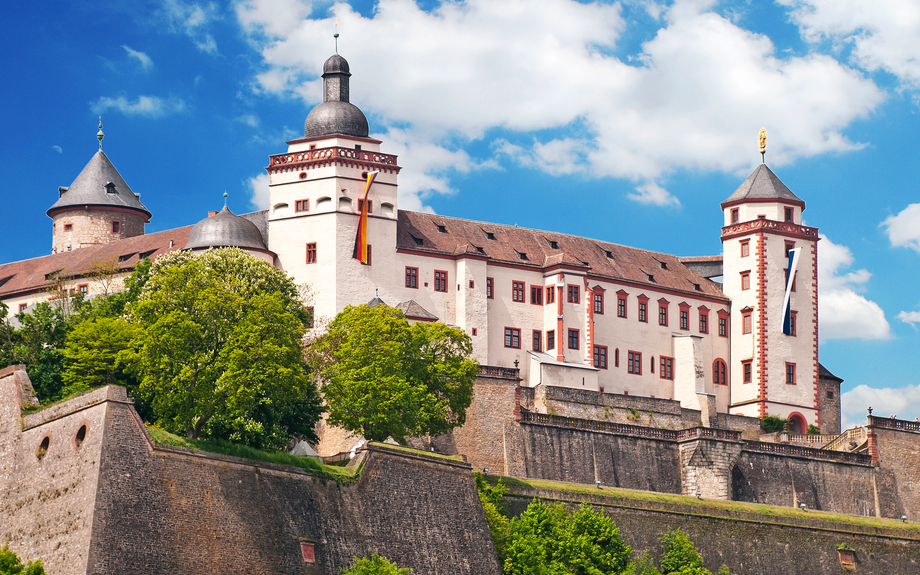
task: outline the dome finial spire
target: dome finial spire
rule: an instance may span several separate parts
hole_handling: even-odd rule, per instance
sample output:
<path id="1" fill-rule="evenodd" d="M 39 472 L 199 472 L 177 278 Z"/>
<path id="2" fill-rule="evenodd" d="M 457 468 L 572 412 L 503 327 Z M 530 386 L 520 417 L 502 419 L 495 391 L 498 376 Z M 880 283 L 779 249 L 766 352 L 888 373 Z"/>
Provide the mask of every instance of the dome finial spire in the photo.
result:
<path id="1" fill-rule="evenodd" d="M 225 209 L 227 207 L 227 203 L 228 193 L 225 191 L 223 194 L 224 201 L 224 205 Z"/>
<path id="2" fill-rule="evenodd" d="M 104 139 L 103 126 L 101 119 L 101 116 L 99 116 L 99 123 L 98 128 L 99 130 L 97 134 L 97 138 L 99 141 L 99 149 L 101 152 L 102 148 L 102 140 Z"/>
<path id="3" fill-rule="evenodd" d="M 337 43 L 337 39 L 338 41 L 339 34 L 337 31 L 338 21 L 337 23 L 337 19 L 334 24 L 335 28 L 335 32 L 333 36 L 335 40 L 335 53 L 338 54 Z"/>
<path id="4" fill-rule="evenodd" d="M 762 163 L 765 163 L 765 155 L 767 139 L 767 132 L 765 128 L 762 128 L 759 133 L 759 139 L 758 137 L 759 145 L 759 150 L 762 156 Z"/>

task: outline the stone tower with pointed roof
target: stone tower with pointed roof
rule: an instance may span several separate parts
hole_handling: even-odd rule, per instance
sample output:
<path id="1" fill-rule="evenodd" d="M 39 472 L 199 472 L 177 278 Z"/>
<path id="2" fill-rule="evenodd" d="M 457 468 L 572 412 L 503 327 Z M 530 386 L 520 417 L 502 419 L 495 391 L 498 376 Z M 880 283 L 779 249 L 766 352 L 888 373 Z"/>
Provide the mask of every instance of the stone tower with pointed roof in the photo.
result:
<path id="1" fill-rule="evenodd" d="M 793 432 L 805 433 L 808 425 L 821 426 L 817 325 L 817 253 L 818 229 L 802 225 L 802 215 L 805 205 L 766 165 L 762 163 L 721 206 L 725 217 L 722 230 L 723 256 L 723 292 L 732 299 L 731 318 L 726 318 L 731 344 L 731 355 L 728 367 L 732 401 L 729 413 L 760 417 L 773 415 L 790 420 Z M 788 250 L 803 247 L 794 279 L 794 290 L 790 296 L 791 334 L 785 334 L 783 328 L 783 310 L 788 262 Z"/>
<path id="2" fill-rule="evenodd" d="M 70 186 L 59 188 L 59 198 L 46 213 L 53 221 L 52 253 L 59 253 L 145 234 L 144 227 L 152 215 L 140 201 L 139 196 L 132 191 L 100 147 Z"/>
<path id="3" fill-rule="evenodd" d="M 397 176 L 400 169 L 395 156 L 380 152 L 380 140 L 370 138 L 367 118 L 359 108 L 350 102 L 350 66 L 342 56 L 335 54 L 326 60 L 323 67 L 324 101 L 310 111 L 305 123 L 304 137 L 288 142 L 288 152 L 270 156 L 269 175 L 269 250 L 277 255 L 278 260 L 287 273 L 315 287 L 314 302 L 317 315 L 331 318 L 347 305 L 370 300 L 377 287 L 391 284 L 396 263 L 397 225 Z M 364 265 L 352 257 L 367 173 L 375 171 L 379 173 L 370 191 L 368 225 L 369 265 Z"/>

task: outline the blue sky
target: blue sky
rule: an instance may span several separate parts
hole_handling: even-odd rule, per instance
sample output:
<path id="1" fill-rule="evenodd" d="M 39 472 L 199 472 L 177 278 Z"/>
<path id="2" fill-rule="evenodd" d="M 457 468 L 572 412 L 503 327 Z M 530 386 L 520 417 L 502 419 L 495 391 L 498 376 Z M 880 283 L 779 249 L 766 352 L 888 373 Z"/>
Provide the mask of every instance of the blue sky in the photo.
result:
<path id="1" fill-rule="evenodd" d="M 106 153 L 153 214 L 148 232 L 194 223 L 221 205 L 224 191 L 237 214 L 265 206 L 267 155 L 287 150 L 284 142 L 299 136 L 307 112 L 320 100 L 321 64 L 333 51 L 333 23 L 338 20 L 339 50 L 352 66 L 352 99 L 369 117 L 372 132 L 400 161 L 400 207 L 581 235 L 679 255 L 719 254 L 720 205 L 760 161 L 756 143 L 761 126 L 769 131 L 767 163 L 806 204 L 805 221 L 826 235 L 819 246 L 821 362 L 844 379 L 844 422 L 861 422 L 866 405 L 910 419 L 920 415 L 920 397 L 915 364 L 920 343 L 920 166 L 917 139 L 920 123 L 920 3 L 897 0 L 782 0 L 778 2 L 636 1 L 581 3 L 570 0 L 445 2 L 398 0 L 345 4 L 288 0 L 218 3 L 161 0 L 148 2 L 16 3 L 6 8 L 0 37 L 5 85 L 0 95 L 6 127 L 0 164 L 0 262 L 49 254 L 52 225 L 45 212 L 95 152 L 98 115 L 103 115 Z"/>

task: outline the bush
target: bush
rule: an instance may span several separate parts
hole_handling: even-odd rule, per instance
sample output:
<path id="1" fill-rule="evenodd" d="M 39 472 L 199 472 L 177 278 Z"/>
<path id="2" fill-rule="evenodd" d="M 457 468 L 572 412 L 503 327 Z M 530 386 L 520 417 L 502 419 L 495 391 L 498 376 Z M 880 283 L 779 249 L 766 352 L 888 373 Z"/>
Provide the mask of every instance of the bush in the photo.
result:
<path id="1" fill-rule="evenodd" d="M 10 550 L 8 546 L 5 546 L 0 549 L 0 575 L 45 575 L 45 573 L 41 560 L 33 561 L 29 561 L 27 565 L 23 566 L 22 562 L 16 553 Z"/>
<path id="2" fill-rule="evenodd" d="M 777 416 L 767 415 L 762 419 L 761 426 L 764 433 L 769 433 L 782 432 L 785 428 L 787 420 Z"/>
<path id="3" fill-rule="evenodd" d="M 341 571 L 342 575 L 411 575 L 412 570 L 407 568 L 400 568 L 394 563 L 374 553 L 369 557 L 361 559 L 354 557 L 355 563 L 350 569 L 343 568 Z"/>

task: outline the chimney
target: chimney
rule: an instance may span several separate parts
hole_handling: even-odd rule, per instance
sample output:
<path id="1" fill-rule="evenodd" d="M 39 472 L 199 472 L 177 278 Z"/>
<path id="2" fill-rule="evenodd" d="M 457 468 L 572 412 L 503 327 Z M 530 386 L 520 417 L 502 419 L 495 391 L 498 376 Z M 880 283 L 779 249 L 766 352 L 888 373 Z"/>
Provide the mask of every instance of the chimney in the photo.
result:
<path id="1" fill-rule="evenodd" d="M 208 215 L 209 218 L 217 215 L 218 213 L 218 211 L 210 211 L 209 210 Z"/>

